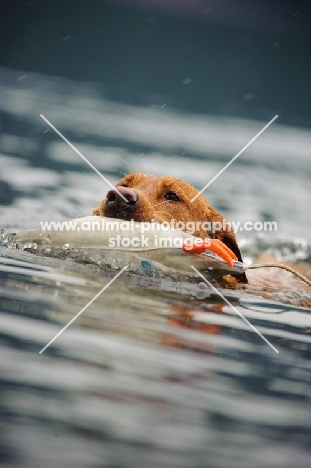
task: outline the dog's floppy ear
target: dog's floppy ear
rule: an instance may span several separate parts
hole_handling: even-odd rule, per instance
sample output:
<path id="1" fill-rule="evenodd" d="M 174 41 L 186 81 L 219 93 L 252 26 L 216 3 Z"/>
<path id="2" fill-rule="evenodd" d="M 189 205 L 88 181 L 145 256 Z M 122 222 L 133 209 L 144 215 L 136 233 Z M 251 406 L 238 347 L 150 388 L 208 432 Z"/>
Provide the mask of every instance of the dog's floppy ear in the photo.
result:
<path id="1" fill-rule="evenodd" d="M 226 233 L 221 236 L 220 240 L 231 249 L 241 263 L 243 263 L 243 261 L 240 250 L 237 243 L 233 233 Z M 232 275 L 234 276 L 239 280 L 237 281 L 244 283 L 248 283 L 248 281 L 245 273 L 237 275 Z"/>

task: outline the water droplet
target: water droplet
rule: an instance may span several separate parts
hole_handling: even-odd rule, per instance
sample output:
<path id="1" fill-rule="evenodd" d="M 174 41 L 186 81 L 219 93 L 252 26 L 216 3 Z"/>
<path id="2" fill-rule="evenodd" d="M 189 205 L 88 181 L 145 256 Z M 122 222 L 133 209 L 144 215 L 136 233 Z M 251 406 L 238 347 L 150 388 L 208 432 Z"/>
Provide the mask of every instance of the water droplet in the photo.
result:
<path id="1" fill-rule="evenodd" d="M 256 94 L 249 92 L 251 93 L 248 93 L 243 96 L 243 100 L 248 101 L 254 99 L 255 95 Z"/>

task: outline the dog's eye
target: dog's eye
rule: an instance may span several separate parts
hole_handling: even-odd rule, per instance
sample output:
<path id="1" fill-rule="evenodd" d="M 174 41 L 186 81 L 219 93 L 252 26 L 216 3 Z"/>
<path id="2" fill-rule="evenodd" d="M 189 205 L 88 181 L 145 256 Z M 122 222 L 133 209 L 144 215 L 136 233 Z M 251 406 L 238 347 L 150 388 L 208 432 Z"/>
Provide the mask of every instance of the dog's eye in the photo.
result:
<path id="1" fill-rule="evenodd" d="M 180 201 L 180 199 L 176 193 L 172 192 L 167 192 L 164 196 L 167 200 L 172 201 Z"/>

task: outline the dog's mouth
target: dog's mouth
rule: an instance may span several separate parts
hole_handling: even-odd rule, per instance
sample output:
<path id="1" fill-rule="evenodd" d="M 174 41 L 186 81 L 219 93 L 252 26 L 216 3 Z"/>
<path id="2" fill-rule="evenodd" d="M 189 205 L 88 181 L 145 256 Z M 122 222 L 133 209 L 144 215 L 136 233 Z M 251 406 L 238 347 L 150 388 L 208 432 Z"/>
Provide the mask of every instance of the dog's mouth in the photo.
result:
<path id="1" fill-rule="evenodd" d="M 116 210 L 112 210 L 106 209 L 105 208 L 104 215 L 108 217 L 121 219 L 128 220 L 134 219 L 135 221 L 135 212 L 134 210 L 130 210 L 126 208 L 122 209 Z"/>

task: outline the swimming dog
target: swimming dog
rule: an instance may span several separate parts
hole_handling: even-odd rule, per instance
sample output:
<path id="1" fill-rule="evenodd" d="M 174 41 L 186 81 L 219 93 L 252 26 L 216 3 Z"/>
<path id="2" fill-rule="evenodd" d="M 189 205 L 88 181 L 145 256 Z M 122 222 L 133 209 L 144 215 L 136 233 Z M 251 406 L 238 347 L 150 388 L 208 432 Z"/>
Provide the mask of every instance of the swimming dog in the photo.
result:
<path id="1" fill-rule="evenodd" d="M 106 196 L 93 211 L 94 215 L 144 222 L 173 223 L 182 230 L 187 231 L 187 226 L 193 227 L 191 234 L 196 237 L 203 239 L 218 239 L 234 253 L 236 259 L 242 262 L 242 256 L 236 240 L 235 233 L 226 219 L 209 204 L 205 197 L 201 193 L 194 201 L 193 198 L 199 193 L 196 189 L 182 180 L 172 177 L 163 176 L 159 177 L 141 173 L 132 173 L 123 178 L 116 184 L 117 190 L 109 190 Z M 228 287 L 234 287 L 239 283 L 247 283 L 246 274 L 238 274 L 234 279 L 226 275 L 223 286 Z M 186 226 L 181 228 L 178 226 Z"/>

